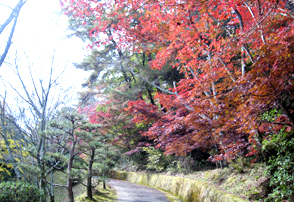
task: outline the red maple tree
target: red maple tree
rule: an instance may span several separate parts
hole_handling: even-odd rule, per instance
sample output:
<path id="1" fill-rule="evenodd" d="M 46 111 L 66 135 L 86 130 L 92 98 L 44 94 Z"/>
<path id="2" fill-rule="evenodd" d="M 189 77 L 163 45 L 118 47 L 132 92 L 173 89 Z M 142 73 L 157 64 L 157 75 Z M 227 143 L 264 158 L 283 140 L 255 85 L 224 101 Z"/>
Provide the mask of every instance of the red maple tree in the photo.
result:
<path id="1" fill-rule="evenodd" d="M 130 102 L 127 111 L 131 112 L 136 122 L 153 124 L 143 135 L 153 139 L 158 147 L 164 148 L 167 153 L 184 154 L 196 148 L 211 148 L 217 146 L 218 152 L 214 159 L 232 159 L 238 154 L 257 154 L 256 146 L 261 146 L 256 135 L 260 124 L 259 115 L 270 108 L 275 107 L 282 109 L 290 125 L 294 126 L 294 115 L 292 109 L 294 81 L 293 55 L 294 49 L 293 39 L 294 27 L 293 14 L 286 6 L 286 1 L 262 0 L 221 0 L 198 1 L 186 0 L 182 1 L 172 0 L 165 1 L 157 0 L 139 0 L 131 1 L 121 0 L 111 1 L 83 0 L 71 0 L 70 2 L 64 1 L 63 5 L 68 15 L 83 20 L 86 26 L 88 18 L 93 18 L 90 36 L 99 37 L 100 41 L 95 41 L 91 46 L 107 44 L 116 39 L 118 49 L 127 49 L 134 53 L 146 53 L 156 55 L 149 63 L 150 68 L 159 69 L 166 65 L 180 70 L 186 77 L 176 84 L 170 91 L 170 95 L 158 93 L 157 98 L 164 110 L 158 109 L 154 106 L 143 101 Z"/>

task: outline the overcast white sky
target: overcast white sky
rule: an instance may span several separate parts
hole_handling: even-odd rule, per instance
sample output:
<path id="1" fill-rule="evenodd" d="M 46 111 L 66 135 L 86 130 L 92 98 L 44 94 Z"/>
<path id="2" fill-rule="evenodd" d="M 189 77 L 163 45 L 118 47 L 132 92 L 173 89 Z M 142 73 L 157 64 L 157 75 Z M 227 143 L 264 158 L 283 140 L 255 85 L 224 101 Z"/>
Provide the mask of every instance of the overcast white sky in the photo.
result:
<path id="1" fill-rule="evenodd" d="M 63 88 L 74 87 L 76 90 L 70 94 L 75 98 L 76 96 L 75 92 L 82 90 L 80 86 L 82 84 L 89 74 L 81 70 L 78 70 L 73 67 L 72 63 L 81 62 L 86 52 L 83 48 L 87 45 L 77 38 L 67 38 L 66 35 L 70 33 L 67 29 L 67 17 L 60 14 L 59 0 L 28 0 L 21 11 L 13 39 L 13 43 L 10 49 L 7 57 L 5 61 L 9 62 L 13 62 L 17 51 L 17 56 L 20 60 L 19 64 L 19 68 L 23 71 L 23 75 L 27 74 L 27 83 L 31 82 L 28 76 L 28 64 L 30 64 L 36 79 L 47 77 L 51 64 L 51 59 L 55 50 L 55 57 L 53 66 L 55 70 L 55 75 L 58 75 L 65 67 L 68 63 L 68 67 L 62 77 L 62 81 L 61 83 Z M 11 11 L 10 9 L 1 5 L 8 5 L 13 7 L 17 4 L 18 0 L 0 0 L 0 26 L 9 15 Z M 3 64 L 0 70 L 0 76 L 6 80 L 10 81 L 17 86 L 14 75 L 8 66 Z M 0 53 L 2 54 L 11 27 L 7 27 L 4 34 L 0 34 Z M 0 85 L 0 93 L 3 93 L 4 87 Z"/>

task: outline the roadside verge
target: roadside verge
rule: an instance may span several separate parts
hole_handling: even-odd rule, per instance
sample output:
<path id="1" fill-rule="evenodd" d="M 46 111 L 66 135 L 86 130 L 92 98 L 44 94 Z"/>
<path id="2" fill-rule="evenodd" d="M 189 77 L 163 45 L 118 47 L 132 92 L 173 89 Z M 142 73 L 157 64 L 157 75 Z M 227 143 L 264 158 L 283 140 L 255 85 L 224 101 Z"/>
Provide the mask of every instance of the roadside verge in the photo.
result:
<path id="1" fill-rule="evenodd" d="M 112 178 L 116 179 L 125 180 L 131 182 L 149 186 L 158 189 L 162 190 L 171 194 L 178 197 L 185 202 L 246 202 L 248 201 L 236 196 L 217 189 L 206 184 L 206 183 L 184 178 L 164 175 L 143 173 L 137 173 L 133 172 L 121 171 L 110 170 L 109 173 Z"/>

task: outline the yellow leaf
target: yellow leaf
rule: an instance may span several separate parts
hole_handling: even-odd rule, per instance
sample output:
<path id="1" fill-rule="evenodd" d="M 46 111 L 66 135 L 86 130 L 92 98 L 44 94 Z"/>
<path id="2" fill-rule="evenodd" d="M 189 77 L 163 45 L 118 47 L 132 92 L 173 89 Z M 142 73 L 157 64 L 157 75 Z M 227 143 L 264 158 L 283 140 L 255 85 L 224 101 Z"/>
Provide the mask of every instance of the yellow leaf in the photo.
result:
<path id="1" fill-rule="evenodd" d="M 21 168 L 17 168 L 23 173 L 24 173 L 22 169 Z"/>
<path id="2" fill-rule="evenodd" d="M 7 164 L 6 167 L 9 168 L 13 168 L 13 165 L 11 164 Z"/>
<path id="3" fill-rule="evenodd" d="M 10 176 L 11 176 L 11 174 L 8 170 L 4 168 L 5 172 Z"/>

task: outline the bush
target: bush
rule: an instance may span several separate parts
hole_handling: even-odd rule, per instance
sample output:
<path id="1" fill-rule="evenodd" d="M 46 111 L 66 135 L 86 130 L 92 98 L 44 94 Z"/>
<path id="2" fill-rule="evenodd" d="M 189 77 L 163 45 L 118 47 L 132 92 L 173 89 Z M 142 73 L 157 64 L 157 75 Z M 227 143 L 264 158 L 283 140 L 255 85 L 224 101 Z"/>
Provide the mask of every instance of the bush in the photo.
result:
<path id="1" fill-rule="evenodd" d="M 0 183 L 0 201 L 11 202 L 32 202 L 39 201 L 41 197 L 45 197 L 44 196 L 41 190 L 34 186 L 30 184 L 26 183 L 5 182 L 4 182 Z"/>
<path id="2" fill-rule="evenodd" d="M 279 134 L 272 135 L 271 139 L 263 141 L 263 146 L 262 150 L 267 154 L 266 162 L 268 166 L 267 170 L 271 177 L 270 182 L 270 186 L 272 190 L 269 196 L 269 201 L 286 201 L 284 200 L 294 201 L 294 142 L 293 133 L 288 133 L 281 130 Z"/>
<path id="3" fill-rule="evenodd" d="M 170 160 L 171 163 L 169 163 L 166 169 L 167 172 L 176 173 L 183 173 L 185 174 L 190 173 L 192 172 L 192 168 L 197 166 L 201 164 L 200 163 L 196 161 L 190 156 L 169 156 Z"/>
<path id="4" fill-rule="evenodd" d="M 154 170 L 158 172 L 160 172 L 164 171 L 167 166 L 169 161 L 169 157 L 164 155 L 162 151 L 159 150 L 161 149 L 157 149 L 153 147 L 144 147 L 143 150 L 144 151 L 148 154 L 148 162 L 146 166 L 146 168 L 150 170 Z"/>
<path id="5" fill-rule="evenodd" d="M 141 154 L 139 153 L 134 153 L 130 155 L 121 155 L 119 159 L 117 159 L 117 163 L 115 164 L 114 169 L 119 170 L 124 170 L 132 172 L 135 172 L 142 169 L 144 163 L 144 159 L 143 159 Z"/>
<path id="6" fill-rule="evenodd" d="M 246 158 L 241 156 L 242 157 L 240 157 L 236 159 L 232 162 L 229 165 L 229 167 L 235 170 L 240 173 L 244 173 L 246 168 L 250 166 L 250 164 Z"/>

